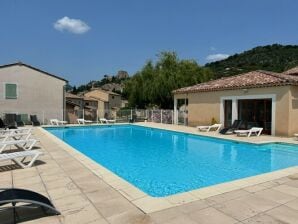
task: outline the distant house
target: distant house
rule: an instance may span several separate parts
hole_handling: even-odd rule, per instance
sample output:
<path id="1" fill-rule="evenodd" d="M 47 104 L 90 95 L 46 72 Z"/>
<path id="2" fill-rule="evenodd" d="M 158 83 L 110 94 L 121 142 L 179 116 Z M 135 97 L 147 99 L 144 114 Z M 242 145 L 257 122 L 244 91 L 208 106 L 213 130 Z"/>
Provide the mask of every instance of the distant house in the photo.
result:
<path id="1" fill-rule="evenodd" d="M 122 99 L 121 104 L 121 108 L 126 108 L 130 105 L 129 104 L 128 100 L 126 100 Z"/>
<path id="2" fill-rule="evenodd" d="M 119 110 L 122 106 L 121 95 L 118 94 L 110 91 L 106 91 L 101 89 L 94 89 L 84 94 L 85 97 L 88 97 L 92 99 L 97 100 L 98 104 L 98 116 L 101 118 L 105 117 L 108 118 L 115 118 L 117 110 Z"/>
<path id="3" fill-rule="evenodd" d="M 10 64 L 0 66 L 0 113 L 5 114 L 13 113 L 16 114 L 21 114 L 23 120 L 27 123 L 30 115 L 36 114 L 41 123 L 48 123 L 50 118 L 55 118 L 63 120 L 65 115 L 65 102 L 64 98 L 65 90 L 65 86 L 68 81 L 60 77 L 54 75 L 42 70 L 26 64 L 20 62 L 16 63 Z"/>
<path id="4" fill-rule="evenodd" d="M 185 104 L 186 108 L 188 123 L 191 126 L 210 124 L 212 120 L 221 123 L 226 127 L 230 126 L 234 120 L 239 119 L 243 121 L 242 129 L 246 129 L 254 126 L 263 127 L 266 134 L 286 136 L 290 136 L 298 131 L 298 67 L 282 73 L 276 73 L 265 71 L 254 71 L 234 76 L 218 79 L 188 87 L 178 89 L 174 91 L 174 108 L 178 109 L 181 105 Z M 178 123 L 178 113 L 175 109 L 175 123 Z"/>
<path id="5" fill-rule="evenodd" d="M 70 93 L 66 93 L 66 120 L 71 123 L 76 123 L 77 118 L 83 118 L 87 120 L 91 120 L 96 121 L 97 117 L 97 112 L 98 104 L 97 100 L 87 97 L 78 96 Z"/>
<path id="6" fill-rule="evenodd" d="M 76 95 L 70 93 L 66 93 L 65 97 L 66 101 L 66 120 L 70 123 L 76 123 L 76 119 L 84 117 L 83 116 L 83 98 Z"/>

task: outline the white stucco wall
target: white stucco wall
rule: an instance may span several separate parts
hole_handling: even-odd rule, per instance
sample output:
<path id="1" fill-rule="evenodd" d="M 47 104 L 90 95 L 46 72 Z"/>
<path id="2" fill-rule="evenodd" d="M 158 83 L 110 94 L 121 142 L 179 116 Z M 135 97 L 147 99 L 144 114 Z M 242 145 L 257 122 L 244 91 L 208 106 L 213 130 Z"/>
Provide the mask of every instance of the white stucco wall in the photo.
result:
<path id="1" fill-rule="evenodd" d="M 52 118 L 63 119 L 64 99 L 64 85 L 66 85 L 65 81 L 27 67 L 19 64 L 0 68 L 0 114 L 11 112 L 15 113 L 36 114 L 41 122 L 47 123 Z M 17 99 L 5 99 L 5 83 L 13 83 L 17 84 L 17 92 L 18 96 Z"/>

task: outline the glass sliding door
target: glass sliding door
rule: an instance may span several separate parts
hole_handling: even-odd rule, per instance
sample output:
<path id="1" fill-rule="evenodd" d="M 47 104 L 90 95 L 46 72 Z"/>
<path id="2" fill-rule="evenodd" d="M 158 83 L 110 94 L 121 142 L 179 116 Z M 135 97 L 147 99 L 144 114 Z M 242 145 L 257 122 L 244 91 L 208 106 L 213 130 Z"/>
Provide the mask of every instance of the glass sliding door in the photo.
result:
<path id="1" fill-rule="evenodd" d="M 252 127 L 262 127 L 264 128 L 263 133 L 266 134 L 271 134 L 272 112 L 272 100 L 270 99 L 246 99 L 244 100 L 238 100 L 238 119 L 242 120 L 244 125 L 243 124 L 243 128 L 248 129 Z"/>

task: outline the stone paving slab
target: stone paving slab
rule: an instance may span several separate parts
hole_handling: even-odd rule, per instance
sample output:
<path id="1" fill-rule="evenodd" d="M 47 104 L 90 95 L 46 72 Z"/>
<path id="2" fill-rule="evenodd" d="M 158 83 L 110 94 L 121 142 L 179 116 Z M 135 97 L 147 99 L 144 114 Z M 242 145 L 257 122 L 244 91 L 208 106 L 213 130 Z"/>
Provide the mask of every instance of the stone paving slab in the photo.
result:
<path id="1" fill-rule="evenodd" d="M 118 178 L 113 178 L 113 175 L 88 159 L 74 156 L 79 154 L 74 151 L 65 150 L 65 145 L 56 141 L 44 131 L 34 128 L 34 137 L 40 140 L 38 147 L 45 153 L 32 168 L 22 169 L 10 162 L 0 163 L 0 187 L 22 187 L 34 190 L 50 198 L 63 215 L 57 216 L 45 217 L 22 223 L 83 223 L 112 223 L 138 223 L 142 224 L 177 223 L 185 224 L 204 223 L 298 223 L 298 172 L 293 171 L 282 172 L 275 177 L 267 178 L 259 183 L 246 180 L 233 184 L 237 189 L 230 188 L 224 185 L 219 188 L 206 189 L 196 194 L 202 197 L 195 197 L 189 193 L 185 199 L 179 195 L 169 199 L 163 199 L 152 202 L 145 194 L 140 194 L 136 188 L 128 188 L 127 183 L 120 182 Z M 135 204 L 139 204 L 143 207 L 148 207 L 163 208 L 159 211 L 146 213 Z M 12 223 L 8 214 L 0 212 L 0 223 Z M 102 178 L 99 174 L 108 174 L 108 178 Z M 109 182 L 114 182 L 116 187 L 112 187 Z"/>
<path id="2" fill-rule="evenodd" d="M 56 161 L 65 163 L 65 170 L 70 171 L 69 175 L 72 177 L 72 173 L 74 173 L 76 178 L 80 178 L 87 174 L 82 167 L 87 167 L 104 182 L 112 187 L 120 193 L 137 207 L 146 213 L 150 213 L 188 203 L 193 201 L 207 198 L 213 196 L 239 189 L 270 181 L 277 178 L 283 177 L 298 172 L 298 167 L 293 167 L 268 173 L 220 184 L 215 185 L 170 196 L 161 198 L 152 197 L 146 194 L 123 179 L 78 151 L 58 138 L 42 129 L 39 129 L 51 138 L 54 143 L 56 142 L 60 147 L 64 149 L 64 154 L 56 152 L 51 154 L 56 158 Z M 81 184 L 84 184 L 85 191 L 92 191 L 95 187 L 101 185 L 98 183 L 97 185 L 90 183 L 90 180 L 95 181 L 97 179 L 85 177 L 89 181 Z M 164 125 L 166 129 L 173 129 L 177 128 L 179 131 L 180 126 Z M 186 127 L 181 127 L 191 133 L 195 128 Z M 162 124 L 146 123 L 149 127 L 154 126 L 159 126 Z M 78 176 L 77 170 L 80 165 L 80 176 Z M 68 152 L 73 157 L 66 156 Z M 78 161 L 81 163 L 78 166 Z"/>

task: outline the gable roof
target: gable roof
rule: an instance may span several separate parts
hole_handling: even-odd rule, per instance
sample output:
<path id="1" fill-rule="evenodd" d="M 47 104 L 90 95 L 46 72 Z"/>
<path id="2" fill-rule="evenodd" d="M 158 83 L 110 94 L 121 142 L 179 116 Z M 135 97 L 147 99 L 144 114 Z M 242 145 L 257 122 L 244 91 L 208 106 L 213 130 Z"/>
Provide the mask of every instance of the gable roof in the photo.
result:
<path id="1" fill-rule="evenodd" d="M 85 96 L 83 97 L 84 101 L 92 101 L 97 102 L 97 100 L 92 98 L 93 97 L 89 97 Z"/>
<path id="2" fill-rule="evenodd" d="M 15 62 L 17 63 L 13 63 L 4 65 L 0 65 L 0 68 L 2 68 L 14 66 L 24 66 L 26 67 L 42 73 L 49 76 L 56 78 L 63 81 L 67 82 L 69 81 L 65 79 L 58 76 L 54 75 L 42 70 L 35 67 L 29 65 L 22 62 Z"/>
<path id="3" fill-rule="evenodd" d="M 74 106 L 80 107 L 80 105 L 70 100 L 66 100 L 66 104 Z"/>
<path id="4" fill-rule="evenodd" d="M 238 75 L 232 76 L 210 81 L 192 86 L 181 88 L 173 91 L 173 93 L 184 93 L 205 92 L 213 91 L 228 90 L 240 89 L 247 88 L 253 88 L 268 87 L 277 86 L 294 85 L 298 85 L 298 76 L 284 74 L 258 70 L 259 71 L 254 71 Z"/>
<path id="5" fill-rule="evenodd" d="M 67 92 L 66 91 L 65 96 L 67 100 L 67 101 L 71 102 L 70 99 L 77 99 L 85 101 L 92 101 L 96 102 L 99 101 L 91 97 L 84 96 L 80 96 Z"/>
<path id="6" fill-rule="evenodd" d="M 87 97 L 96 101 L 109 102 L 108 100 L 103 98 L 99 96 L 89 96 Z"/>
<path id="7" fill-rule="evenodd" d="M 67 98 L 79 99 L 83 99 L 84 98 L 77 95 L 67 92 L 65 94 L 66 99 Z"/>
<path id="8" fill-rule="evenodd" d="M 105 90 L 101 88 L 93 88 L 88 92 L 98 92 L 96 91 L 103 93 L 105 93 L 111 95 L 120 96 L 120 94 L 107 90 Z"/>

